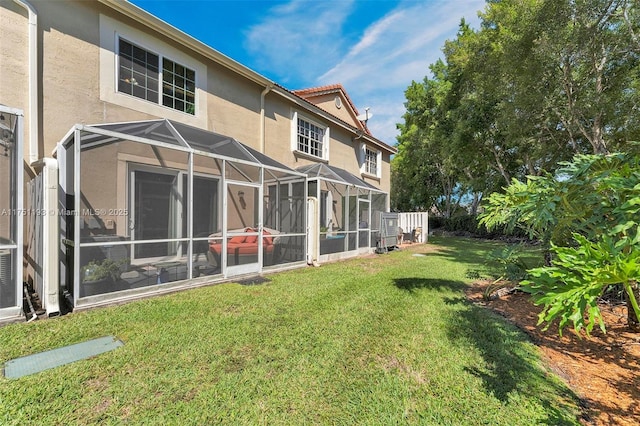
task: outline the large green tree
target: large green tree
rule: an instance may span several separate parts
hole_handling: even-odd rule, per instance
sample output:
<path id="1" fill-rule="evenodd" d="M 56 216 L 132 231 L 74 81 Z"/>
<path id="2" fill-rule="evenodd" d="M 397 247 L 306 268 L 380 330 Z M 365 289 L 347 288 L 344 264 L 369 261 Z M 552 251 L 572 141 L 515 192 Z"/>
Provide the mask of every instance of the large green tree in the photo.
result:
<path id="1" fill-rule="evenodd" d="M 559 162 L 582 153 L 606 153 L 612 150 L 630 150 L 627 141 L 640 138 L 640 39 L 638 3 L 630 0 L 489 0 L 481 16 L 482 22 L 479 30 L 472 30 L 463 22 L 455 39 L 444 43 L 444 60 L 430 66 L 431 74 L 421 82 L 413 82 L 406 93 L 407 101 L 398 139 L 400 155 L 394 158 L 392 166 L 394 208 L 423 209 L 447 199 L 454 203 L 462 192 L 477 201 L 485 194 L 509 185 L 511 179 L 555 171 Z M 420 160 L 421 165 L 409 164 Z"/>
<path id="2" fill-rule="evenodd" d="M 434 79 L 426 79 L 422 84 L 414 82 L 405 92 L 407 113 L 405 115 L 405 123 L 399 125 L 401 132 L 399 139 L 398 152 L 392 163 L 392 204 L 397 208 L 403 210 L 425 210 L 433 206 L 437 207 L 448 217 L 458 202 L 455 192 L 460 192 L 456 186 L 459 179 L 459 172 L 444 145 L 438 142 L 442 129 L 446 127 L 447 119 L 446 115 L 440 115 L 447 110 L 443 105 L 447 101 L 451 87 L 446 75 L 447 69 L 443 62 L 439 61 L 431 67 L 434 74 Z"/>

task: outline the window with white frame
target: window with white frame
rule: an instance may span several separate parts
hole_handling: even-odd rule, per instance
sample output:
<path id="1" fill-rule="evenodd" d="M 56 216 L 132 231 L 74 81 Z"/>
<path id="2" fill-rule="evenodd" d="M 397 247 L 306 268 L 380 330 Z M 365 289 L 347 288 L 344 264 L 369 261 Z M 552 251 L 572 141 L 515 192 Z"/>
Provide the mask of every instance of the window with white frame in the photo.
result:
<path id="1" fill-rule="evenodd" d="M 361 165 L 361 173 L 368 175 L 373 176 L 380 178 L 381 176 L 381 151 L 373 149 L 364 143 L 362 143 L 360 147 L 361 151 L 360 163 Z"/>
<path id="2" fill-rule="evenodd" d="M 377 176 L 378 172 L 377 151 L 372 150 L 365 146 L 365 173 Z"/>
<path id="3" fill-rule="evenodd" d="M 165 106 L 179 111 L 195 115 L 195 71 L 187 67 L 160 55 L 149 51 L 120 37 L 118 45 L 118 91 L 155 103 L 160 103 Z M 162 88 L 162 95 L 160 98 L 160 81 Z"/>
<path id="4" fill-rule="evenodd" d="M 311 156 L 326 160 L 328 160 L 328 142 L 329 128 L 302 117 L 298 113 L 294 113 L 292 123 L 293 132 L 292 143 L 292 150 Z"/>

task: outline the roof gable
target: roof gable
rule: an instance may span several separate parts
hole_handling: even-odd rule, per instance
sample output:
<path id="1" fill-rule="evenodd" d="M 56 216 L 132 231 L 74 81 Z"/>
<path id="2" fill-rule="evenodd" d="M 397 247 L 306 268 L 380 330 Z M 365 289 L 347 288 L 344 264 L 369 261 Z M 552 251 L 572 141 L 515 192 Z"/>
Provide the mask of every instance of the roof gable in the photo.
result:
<path id="1" fill-rule="evenodd" d="M 370 135 L 371 134 L 367 127 L 366 122 L 358 119 L 359 113 L 355 105 L 341 84 L 334 84 L 325 86 L 296 90 L 291 92 L 322 109 Z"/>

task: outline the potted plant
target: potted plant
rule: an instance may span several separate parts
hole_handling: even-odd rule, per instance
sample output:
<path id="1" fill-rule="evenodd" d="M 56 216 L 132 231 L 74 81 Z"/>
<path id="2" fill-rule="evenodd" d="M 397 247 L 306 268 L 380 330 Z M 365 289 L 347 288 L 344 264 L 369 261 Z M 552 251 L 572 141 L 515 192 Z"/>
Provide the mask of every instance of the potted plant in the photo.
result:
<path id="1" fill-rule="evenodd" d="M 93 260 L 81 268 L 81 280 L 82 286 L 81 293 L 81 297 L 110 292 L 114 290 L 115 284 L 119 280 L 121 272 L 121 262 L 117 262 L 111 259 L 105 259 L 103 260 Z"/>

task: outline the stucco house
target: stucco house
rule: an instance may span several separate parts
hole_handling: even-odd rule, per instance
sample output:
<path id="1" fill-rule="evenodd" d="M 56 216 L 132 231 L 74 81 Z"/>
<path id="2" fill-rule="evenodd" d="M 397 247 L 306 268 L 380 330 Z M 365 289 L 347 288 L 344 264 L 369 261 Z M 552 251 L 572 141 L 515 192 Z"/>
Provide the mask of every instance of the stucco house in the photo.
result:
<path id="1" fill-rule="evenodd" d="M 396 149 L 375 138 L 341 84 L 293 91 L 259 74 L 126 1 L 48 1 L 0 0 L 0 128 L 2 139 L 0 153 L 0 239 L 0 321 L 21 316 L 23 309 L 23 282 L 27 283 L 48 315 L 216 282 L 239 276 L 303 266 L 370 252 L 376 247 L 380 213 L 388 210 L 390 183 L 390 157 Z"/>

